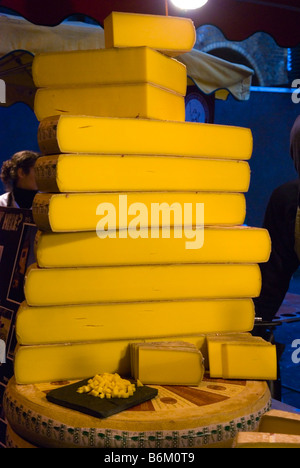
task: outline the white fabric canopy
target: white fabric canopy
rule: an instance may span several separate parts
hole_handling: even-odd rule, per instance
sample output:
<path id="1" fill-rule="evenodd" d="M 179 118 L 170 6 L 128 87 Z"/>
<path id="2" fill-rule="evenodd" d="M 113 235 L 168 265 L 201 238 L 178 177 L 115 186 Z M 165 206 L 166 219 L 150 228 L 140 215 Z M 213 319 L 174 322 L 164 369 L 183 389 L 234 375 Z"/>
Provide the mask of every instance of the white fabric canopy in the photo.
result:
<path id="1" fill-rule="evenodd" d="M 53 27 L 39 26 L 33 24 L 22 18 L 0 14 L 0 57 L 16 50 L 25 50 L 35 55 L 42 52 L 77 50 L 104 48 L 104 31 L 100 26 L 74 22 L 65 22 Z M 234 64 L 195 49 L 176 58 L 186 65 L 188 76 L 198 88 L 206 94 L 210 94 L 221 89 L 226 89 L 238 100 L 249 100 L 253 70 L 242 65 Z M 1 58 L 0 60 L 0 72 L 1 70 Z"/>

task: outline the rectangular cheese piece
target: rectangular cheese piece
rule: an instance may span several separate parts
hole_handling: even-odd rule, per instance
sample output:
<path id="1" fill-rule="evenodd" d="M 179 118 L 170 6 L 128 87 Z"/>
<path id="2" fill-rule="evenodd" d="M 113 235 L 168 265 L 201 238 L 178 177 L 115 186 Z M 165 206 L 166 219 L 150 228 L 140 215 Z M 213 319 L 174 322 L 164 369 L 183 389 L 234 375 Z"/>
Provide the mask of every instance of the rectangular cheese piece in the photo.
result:
<path id="1" fill-rule="evenodd" d="M 131 373 L 134 378 L 140 380 L 143 384 L 166 385 L 190 385 L 195 386 L 199 385 L 203 378 L 204 372 L 203 358 L 202 354 L 196 346 L 189 343 L 181 342 L 166 342 L 159 343 L 137 343 L 130 346 L 132 357 L 133 368 Z"/>
<path id="2" fill-rule="evenodd" d="M 46 155 L 37 159 L 35 166 L 35 176 L 40 192 L 72 192 L 151 191 L 194 191 L 237 192 L 244 193 L 248 191 L 250 180 L 250 167 L 248 162 L 244 161 L 216 160 L 200 158 L 158 156 L 103 155 L 76 154 Z"/>
<path id="3" fill-rule="evenodd" d="M 125 232 L 118 232 L 115 236 L 99 238 L 96 232 L 48 233 L 40 231 L 36 237 L 35 253 L 38 266 L 44 268 L 81 266 L 80 267 L 92 266 L 164 264 L 185 263 L 262 263 L 268 260 L 271 249 L 270 235 L 265 229 L 240 226 L 230 228 L 206 227 L 198 231 L 192 228 L 168 228 L 169 238 L 164 238 L 164 228 L 153 232 L 149 229 L 134 231 L 128 230 L 125 238 L 120 238 Z M 154 232 L 157 237 L 153 237 Z"/>
<path id="4" fill-rule="evenodd" d="M 129 193 L 93 193 L 57 194 L 39 193 L 35 196 L 32 209 L 35 223 L 42 231 L 64 232 L 79 231 L 94 231 L 103 229 L 126 229 L 130 226 L 134 229 L 152 227 L 183 225 L 189 226 L 204 225 L 217 225 L 221 226 L 240 225 L 244 222 L 246 211 L 245 195 L 241 194 L 200 192 L 196 193 L 190 192 L 139 192 Z M 204 209 L 204 224 L 202 214 Z"/>
<path id="5" fill-rule="evenodd" d="M 190 265 L 163 265 L 78 268 L 62 268 L 42 269 L 33 265 L 27 270 L 25 284 L 25 298 L 28 304 L 33 306 L 46 305 L 61 305 L 106 302 L 124 302 L 170 300 L 182 300 L 207 298 L 252 298 L 259 295 L 261 287 L 261 277 L 259 265 L 221 264 L 217 265 L 201 264 L 192 264 Z"/>
<path id="6" fill-rule="evenodd" d="M 259 428 L 259 432 L 267 432 L 274 433 L 295 435 L 300 436 L 300 414 L 292 413 L 291 412 L 272 409 L 268 412 L 263 415 L 260 421 Z"/>
<path id="7" fill-rule="evenodd" d="M 148 83 L 140 84 L 127 84 L 75 87 L 43 88 L 37 90 L 34 103 L 34 111 L 36 116 L 39 121 L 54 115 L 82 115 L 106 117 L 156 119 L 162 120 L 185 121 L 185 101 L 183 96 L 177 94 Z"/>
<path id="8" fill-rule="evenodd" d="M 259 342 L 265 344 L 264 340 L 262 338 L 253 336 L 249 333 L 232 333 L 233 331 L 232 329 L 229 334 L 223 334 L 217 335 L 207 336 L 207 347 L 209 366 L 209 372 L 211 378 L 223 378 L 223 364 L 222 347 L 224 343 L 234 343 L 242 341 L 253 342 Z"/>
<path id="9" fill-rule="evenodd" d="M 192 20 L 185 18 L 168 16 L 150 15 L 145 15 L 133 13 L 112 12 L 104 21 L 105 48 L 133 47 L 147 46 L 160 51 L 169 56 L 176 56 L 189 51 L 193 48 L 196 40 L 196 31 Z"/>
<path id="10" fill-rule="evenodd" d="M 219 159 L 247 160 L 251 158 L 253 146 L 252 134 L 250 129 L 239 127 L 200 123 L 164 121 L 149 119 L 136 119 L 61 115 L 43 119 L 40 123 L 38 130 L 38 140 L 41 152 L 45 154 L 74 153 L 113 154 L 159 155 L 201 157 Z"/>
<path id="11" fill-rule="evenodd" d="M 121 48 L 67 51 L 43 53 L 35 55 L 32 66 L 32 75 L 36 87 L 65 87 L 125 84 L 136 83 L 150 83 L 175 92 L 183 96 L 186 94 L 187 84 L 187 77 L 186 66 L 175 59 L 170 58 L 148 47 L 134 47 L 132 48 Z"/>
<path id="12" fill-rule="evenodd" d="M 17 384 L 29 384 L 43 382 L 84 379 L 94 375 L 106 372 L 111 373 L 118 373 L 123 376 L 130 376 L 131 371 L 130 352 L 129 344 L 133 341 L 123 340 L 116 341 L 104 341 L 79 343 L 30 346 L 18 346 L 16 352 L 14 362 L 14 373 Z M 206 337 L 200 336 L 189 337 L 181 336 L 174 338 L 181 341 L 185 341 L 195 344 L 200 351 Z"/>
<path id="13" fill-rule="evenodd" d="M 276 346 L 266 342 L 266 345 L 253 342 L 240 342 L 238 343 L 226 343 L 222 345 L 223 378 L 228 379 L 267 380 L 277 380 L 277 363 Z"/>
<path id="14" fill-rule="evenodd" d="M 29 307 L 26 302 L 22 303 L 18 310 L 16 320 L 16 334 L 18 343 L 25 345 L 105 340 L 138 339 L 155 337 L 160 338 L 179 335 L 188 335 L 212 333 L 225 333 L 231 331 L 243 332 L 252 330 L 254 325 L 254 306 L 251 299 L 226 300 L 220 299 L 218 300 L 203 300 L 179 302 L 172 301 L 160 302 L 152 302 L 78 305 L 71 306 Z"/>
<path id="15" fill-rule="evenodd" d="M 279 434 L 262 432 L 239 432 L 233 444 L 233 448 L 246 448 L 250 449 L 257 448 L 300 448 L 300 436 L 294 435 Z"/>

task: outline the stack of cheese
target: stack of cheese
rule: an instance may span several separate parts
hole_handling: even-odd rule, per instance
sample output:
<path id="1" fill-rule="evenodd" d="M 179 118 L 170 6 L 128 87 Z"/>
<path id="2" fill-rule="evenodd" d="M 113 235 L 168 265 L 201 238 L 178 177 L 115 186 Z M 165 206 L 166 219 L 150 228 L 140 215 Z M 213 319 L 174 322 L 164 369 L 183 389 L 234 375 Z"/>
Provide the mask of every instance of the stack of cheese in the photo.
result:
<path id="1" fill-rule="evenodd" d="M 267 261 L 270 251 L 270 240 L 266 230 L 242 226 L 245 216 L 245 193 L 248 189 L 250 176 L 248 161 L 252 152 L 252 138 L 250 129 L 185 122 L 184 97 L 186 90 L 186 69 L 174 57 L 193 48 L 196 36 L 193 22 L 182 18 L 112 13 L 104 23 L 106 48 L 102 50 L 43 54 L 35 57 L 33 67 L 34 80 L 39 89 L 36 96 L 36 114 L 41 121 L 38 138 L 43 156 L 37 161 L 36 172 L 40 192 L 35 198 L 33 212 L 39 231 L 36 241 L 36 263 L 28 270 L 25 282 L 25 301 L 18 311 L 16 329 L 19 346 L 15 359 L 15 376 L 18 383 L 84 378 L 103 372 L 130 374 L 130 343 L 145 341 L 183 341 L 194 345 L 206 355 L 206 334 L 244 333 L 252 330 L 254 321 L 253 297 L 259 295 L 261 284 L 259 263 Z M 204 230 L 198 226 L 197 207 L 204 207 Z M 247 349 L 248 356 L 257 349 L 256 343 L 250 342 Z M 245 368 L 245 378 L 256 378 L 252 371 Z M 274 359 L 267 354 L 267 364 L 274 365 Z M 231 377 L 229 362 L 225 376 Z M 233 359 L 240 359 L 240 348 Z M 267 344 L 261 351 L 269 353 Z"/>

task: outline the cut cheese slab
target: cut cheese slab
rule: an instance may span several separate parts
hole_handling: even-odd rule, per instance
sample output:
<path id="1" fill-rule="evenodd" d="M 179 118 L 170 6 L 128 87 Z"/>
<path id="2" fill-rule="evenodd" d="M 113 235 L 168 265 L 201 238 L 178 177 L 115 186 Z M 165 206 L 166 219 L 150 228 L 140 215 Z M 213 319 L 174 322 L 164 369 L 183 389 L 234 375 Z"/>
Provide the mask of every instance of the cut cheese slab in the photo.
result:
<path id="1" fill-rule="evenodd" d="M 222 345 L 223 378 L 230 379 L 277 380 L 277 363 L 276 346 L 267 342 L 263 343 L 248 342 L 230 343 L 229 342 Z"/>
<path id="2" fill-rule="evenodd" d="M 135 343 L 130 345 L 132 369 L 131 373 L 135 380 L 140 380 L 143 384 L 166 385 L 188 385 L 195 386 L 199 385 L 203 378 L 204 374 L 203 356 L 199 349 L 195 345 L 185 342 L 166 342 Z"/>
<path id="3" fill-rule="evenodd" d="M 135 47 L 131 48 L 119 48 L 69 51 L 43 53 L 35 55 L 32 66 L 32 75 L 36 87 L 64 87 L 87 86 L 138 83 L 150 83 L 173 91 L 183 96 L 186 94 L 187 80 L 186 67 L 180 62 L 164 55 L 148 47 Z"/>
<path id="4" fill-rule="evenodd" d="M 82 115 L 106 117 L 155 119 L 164 120 L 185 121 L 185 102 L 184 97 L 154 85 L 146 83 L 140 84 L 128 84 L 76 87 L 42 88 L 37 90 L 34 103 L 34 111 L 36 116 L 39 121 L 54 115 Z"/>
<path id="5" fill-rule="evenodd" d="M 164 121 L 149 119 L 138 119 L 61 115 L 43 119 L 40 123 L 38 130 L 38 140 L 41 152 L 45 154 L 74 153 L 115 154 L 133 154 L 183 156 L 243 160 L 249 160 L 252 154 L 253 143 L 251 130 L 247 128 L 200 123 Z"/>
<path id="6" fill-rule="evenodd" d="M 18 309 L 16 321 L 16 334 L 18 343 L 25 345 L 105 340 L 137 339 L 150 338 L 156 337 L 161 338 L 179 335 L 188 335 L 212 333 L 225 333 L 230 331 L 245 332 L 252 330 L 254 325 L 254 306 L 251 299 L 226 300 L 220 299 L 218 300 L 203 300 L 179 302 L 172 301 L 160 302 L 152 302 L 78 305 L 70 306 L 30 307 L 24 301 Z"/>
<path id="7" fill-rule="evenodd" d="M 80 231 L 100 231 L 104 229 L 131 229 L 180 225 L 190 226 L 213 225 L 226 226 L 243 224 L 245 218 L 246 210 L 245 196 L 242 194 L 198 192 L 147 192 L 129 193 L 95 193 L 57 194 L 39 193 L 35 196 L 32 209 L 35 223 L 43 231 L 63 232 Z"/>
<path id="8" fill-rule="evenodd" d="M 233 448 L 244 448 L 248 449 L 259 448 L 300 448 L 300 436 L 294 435 L 278 434 L 262 432 L 239 432 L 233 444 Z"/>
<path id="9" fill-rule="evenodd" d="M 81 266 L 79 267 L 94 266 L 162 264 L 183 263 L 262 263 L 268 260 L 271 249 L 271 244 L 268 231 L 264 229 L 238 226 L 230 228 L 211 227 L 197 230 L 192 228 L 168 228 L 169 238 L 164 238 L 164 227 L 157 230 L 128 231 L 125 238 L 119 238 L 124 232 L 116 233 L 116 236 L 99 238 L 97 232 L 48 233 L 39 232 L 36 238 L 35 253 L 38 266 L 44 268 Z"/>
<path id="10" fill-rule="evenodd" d="M 131 372 L 130 351 L 129 344 L 134 341 L 122 340 L 116 341 L 104 341 L 79 343 L 30 346 L 18 346 L 16 352 L 14 363 L 14 373 L 17 384 L 27 384 L 41 382 L 46 382 L 84 379 L 100 373 L 119 373 L 122 377 L 129 376 Z M 204 343 L 205 337 L 200 336 L 189 337 L 181 336 L 174 339 L 183 341 L 195 344 L 199 350 Z"/>
<path id="11" fill-rule="evenodd" d="M 169 56 L 176 56 L 189 51 L 193 48 L 196 40 L 196 31 L 192 20 L 185 18 L 168 16 L 150 15 L 145 15 L 132 13 L 112 12 L 104 21 L 105 48 L 134 47 L 147 46 L 160 51 Z"/>
<path id="12" fill-rule="evenodd" d="M 191 264 L 189 265 L 164 265 L 80 268 L 62 268 L 42 269 L 33 265 L 27 270 L 25 284 L 25 298 L 28 304 L 33 306 L 46 305 L 61 305 L 106 302 L 127 302 L 169 300 L 182 300 L 208 298 L 236 298 L 255 297 L 259 295 L 261 287 L 261 277 L 259 265 L 221 264 L 217 265 L 201 264 Z"/>
<path id="13" fill-rule="evenodd" d="M 141 155 L 134 156 L 126 155 L 120 155 L 60 154 L 39 157 L 35 165 L 35 176 L 40 192 L 79 192 L 146 191 L 194 191 L 237 192 L 244 193 L 248 191 L 250 180 L 250 170 L 249 163 L 245 161 L 215 160 L 202 158 L 145 156 Z"/>
<path id="14" fill-rule="evenodd" d="M 223 378 L 224 374 L 223 366 L 224 366 L 222 351 L 222 346 L 227 343 L 233 344 L 241 341 L 244 342 L 267 344 L 261 337 L 257 337 L 253 336 L 249 333 L 230 333 L 228 334 L 223 334 L 217 335 L 207 336 L 207 348 L 209 364 L 209 372 L 211 378 Z"/>
<path id="15" fill-rule="evenodd" d="M 300 436 L 300 414 L 292 413 L 291 412 L 272 409 L 261 418 L 259 426 L 259 432 L 265 432 L 283 434 L 287 434 Z"/>

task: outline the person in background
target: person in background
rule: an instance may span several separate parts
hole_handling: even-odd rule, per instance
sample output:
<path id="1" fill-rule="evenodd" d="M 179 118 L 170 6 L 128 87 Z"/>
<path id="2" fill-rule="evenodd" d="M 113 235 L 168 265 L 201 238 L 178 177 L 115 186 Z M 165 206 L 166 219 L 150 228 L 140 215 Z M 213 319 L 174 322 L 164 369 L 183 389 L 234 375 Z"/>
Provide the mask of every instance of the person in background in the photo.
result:
<path id="1" fill-rule="evenodd" d="M 35 194 L 39 191 L 36 183 L 34 171 L 34 166 L 39 154 L 32 151 L 24 150 L 26 151 L 21 151 L 14 154 L 11 159 L 4 162 L 1 169 L 1 179 L 6 191 L 6 193 L 0 196 L 0 206 L 30 209 L 32 205 Z"/>

